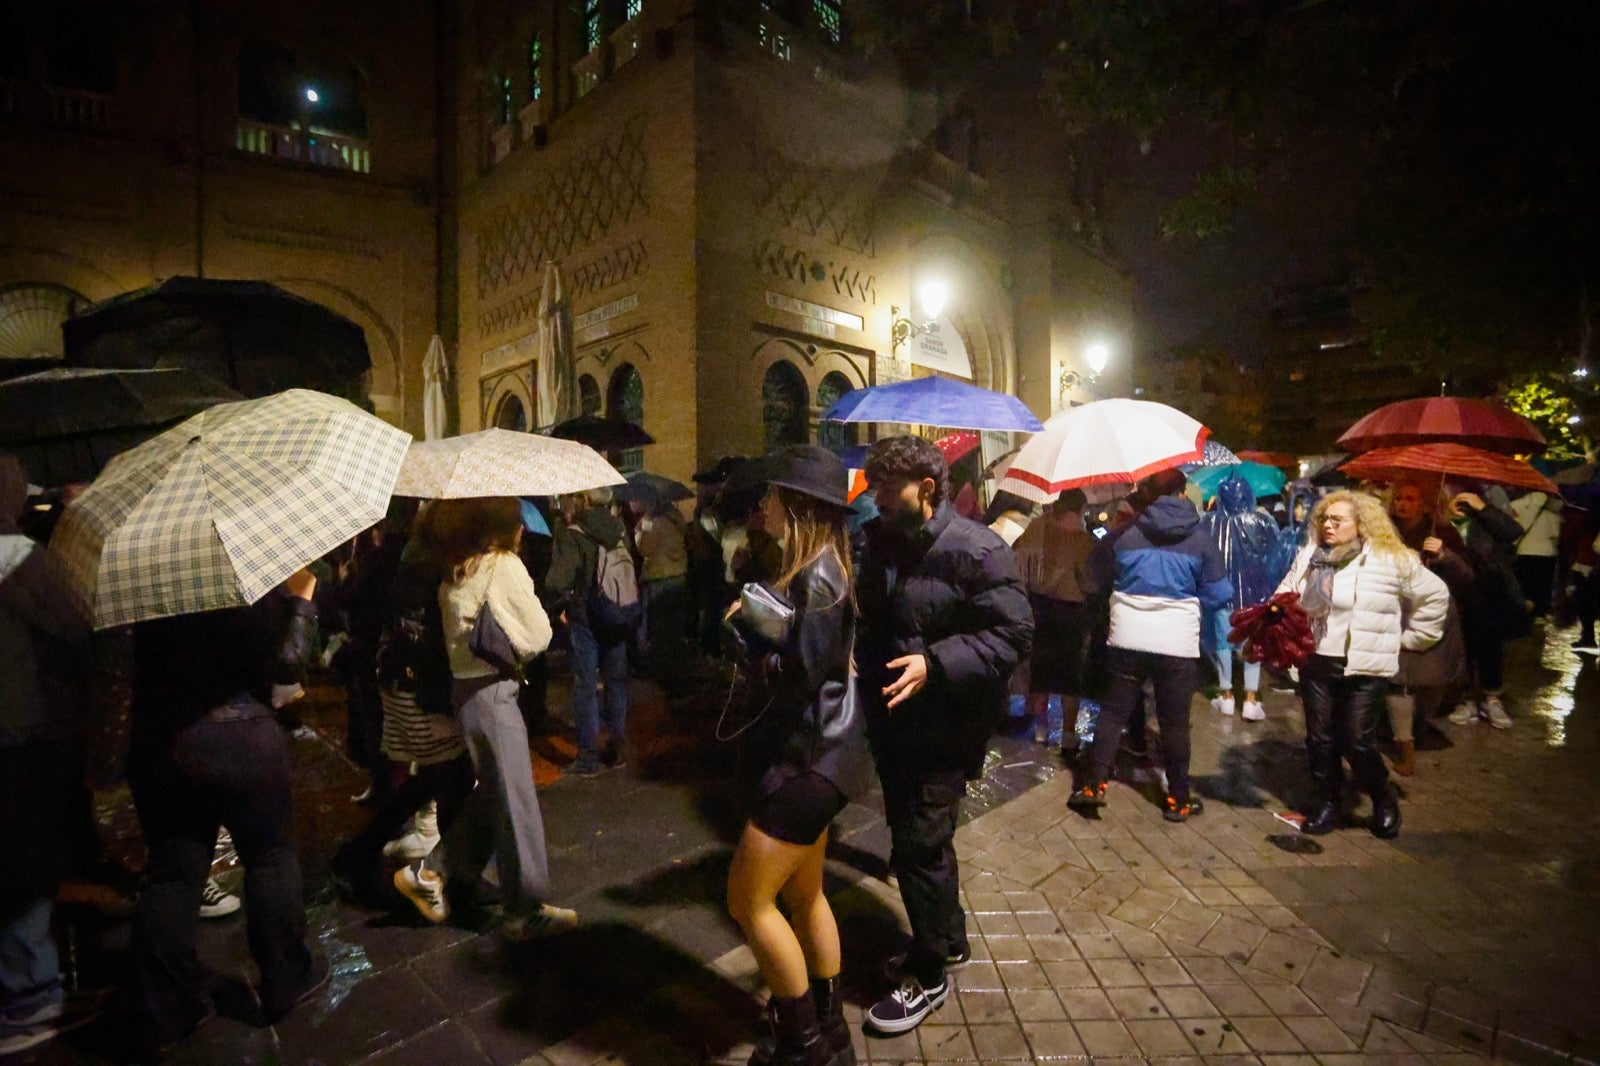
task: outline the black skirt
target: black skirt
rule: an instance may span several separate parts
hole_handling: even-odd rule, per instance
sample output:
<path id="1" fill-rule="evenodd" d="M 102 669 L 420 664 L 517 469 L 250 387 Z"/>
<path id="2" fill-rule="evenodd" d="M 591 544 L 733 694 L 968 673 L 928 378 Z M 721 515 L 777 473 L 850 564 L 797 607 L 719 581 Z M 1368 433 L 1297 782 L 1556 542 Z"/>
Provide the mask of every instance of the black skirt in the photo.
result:
<path id="1" fill-rule="evenodd" d="M 1087 649 L 1093 622 L 1093 613 L 1088 604 L 1034 595 L 1029 598 L 1034 613 L 1035 631 L 1030 670 L 1030 691 L 1035 694 L 1054 693 L 1075 696 L 1085 695 Z"/>

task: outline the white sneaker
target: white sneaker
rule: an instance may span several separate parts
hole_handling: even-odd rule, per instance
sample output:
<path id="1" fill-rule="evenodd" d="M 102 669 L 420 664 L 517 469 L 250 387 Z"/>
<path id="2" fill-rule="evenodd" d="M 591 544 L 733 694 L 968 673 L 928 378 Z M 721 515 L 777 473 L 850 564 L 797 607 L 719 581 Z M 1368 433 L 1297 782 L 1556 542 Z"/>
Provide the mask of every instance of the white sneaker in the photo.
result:
<path id="1" fill-rule="evenodd" d="M 1468 723 L 1477 717 L 1478 710 L 1475 702 L 1470 700 L 1462 700 L 1448 717 L 1449 722 L 1459 725 Z"/>
<path id="2" fill-rule="evenodd" d="M 1228 696 L 1221 696 L 1214 698 L 1211 702 L 1213 709 L 1224 716 L 1232 716 L 1235 712 L 1235 699 L 1230 695 Z"/>
<path id="3" fill-rule="evenodd" d="M 235 913 L 241 909 L 242 901 L 239 896 L 225 891 L 215 877 L 208 877 L 202 891 L 202 902 L 198 913 L 201 918 L 208 919 L 224 917 Z"/>
<path id="4" fill-rule="evenodd" d="M 449 908 L 445 895 L 445 879 L 437 873 L 423 869 L 420 863 L 411 863 L 396 870 L 393 876 L 393 882 L 397 890 L 429 921 L 435 924 L 443 923 L 449 914 Z"/>
<path id="5" fill-rule="evenodd" d="M 1266 717 L 1261 703 L 1257 701 L 1246 701 L 1243 706 L 1241 717 L 1246 721 L 1262 721 Z"/>
<path id="6" fill-rule="evenodd" d="M 1495 728 L 1501 730 L 1510 729 L 1512 721 L 1506 711 L 1500 698 L 1497 694 L 1487 694 L 1484 698 L 1482 705 L 1490 724 Z"/>
<path id="7" fill-rule="evenodd" d="M 578 927 L 579 921 L 577 913 L 573 910 L 546 903 L 541 905 L 538 912 L 530 916 L 507 919 L 501 929 L 502 936 L 509 941 L 526 941 L 563 932 Z"/>
<path id="8" fill-rule="evenodd" d="M 440 836 L 437 826 L 437 810 L 435 802 L 431 801 L 413 815 L 407 832 L 400 837 L 385 844 L 383 854 L 388 857 L 415 860 L 425 858 L 439 842 Z"/>

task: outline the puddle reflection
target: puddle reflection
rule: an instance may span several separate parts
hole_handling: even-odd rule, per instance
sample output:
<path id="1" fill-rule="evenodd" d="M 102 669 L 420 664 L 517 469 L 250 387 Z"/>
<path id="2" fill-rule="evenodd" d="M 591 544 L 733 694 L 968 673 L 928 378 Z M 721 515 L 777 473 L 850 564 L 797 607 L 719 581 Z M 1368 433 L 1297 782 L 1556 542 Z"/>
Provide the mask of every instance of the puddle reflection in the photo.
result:
<path id="1" fill-rule="evenodd" d="M 1575 706 L 1575 689 L 1586 658 L 1573 650 L 1579 627 L 1575 625 L 1565 629 L 1546 627 L 1540 661 L 1541 666 L 1557 675 L 1552 681 L 1538 690 L 1526 703 L 1530 714 L 1546 724 L 1546 744 L 1553 748 L 1564 748 L 1568 741 L 1568 720 Z"/>

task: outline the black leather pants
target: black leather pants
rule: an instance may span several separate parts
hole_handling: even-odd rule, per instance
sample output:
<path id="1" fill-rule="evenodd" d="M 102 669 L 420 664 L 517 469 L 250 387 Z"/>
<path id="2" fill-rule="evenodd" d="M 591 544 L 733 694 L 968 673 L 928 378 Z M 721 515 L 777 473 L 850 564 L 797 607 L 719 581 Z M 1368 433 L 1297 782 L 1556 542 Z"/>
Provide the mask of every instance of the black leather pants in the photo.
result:
<path id="1" fill-rule="evenodd" d="M 1377 749 L 1376 716 L 1387 687 L 1387 678 L 1344 674 L 1345 660 L 1317 655 L 1300 668 L 1300 691 L 1306 720 L 1308 765 L 1321 799 L 1338 800 L 1343 780 L 1342 759 L 1348 759 L 1359 789 L 1377 798 L 1388 785 L 1387 767 Z"/>

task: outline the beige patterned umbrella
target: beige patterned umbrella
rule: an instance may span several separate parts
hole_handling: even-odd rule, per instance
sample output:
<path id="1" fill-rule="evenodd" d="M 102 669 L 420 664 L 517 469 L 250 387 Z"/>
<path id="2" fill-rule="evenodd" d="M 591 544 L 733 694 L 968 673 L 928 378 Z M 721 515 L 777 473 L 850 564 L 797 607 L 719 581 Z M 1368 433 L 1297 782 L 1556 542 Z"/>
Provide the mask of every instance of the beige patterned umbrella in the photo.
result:
<path id="1" fill-rule="evenodd" d="M 408 452 L 393 490 L 396 495 L 441 499 L 508 496 L 546 496 L 566 494 L 625 483 L 625 478 L 591 447 L 573 441 L 501 429 L 491 429 L 437 441 L 413 442 Z"/>
<path id="2" fill-rule="evenodd" d="M 254 400 L 216 405 L 115 458 L 89 488 L 65 510 L 50 547 L 63 564 L 75 593 L 98 628 L 253 603 L 291 574 L 383 518 L 410 436 L 344 400 L 298 388 Z"/>

